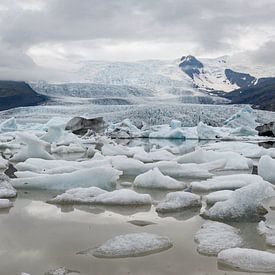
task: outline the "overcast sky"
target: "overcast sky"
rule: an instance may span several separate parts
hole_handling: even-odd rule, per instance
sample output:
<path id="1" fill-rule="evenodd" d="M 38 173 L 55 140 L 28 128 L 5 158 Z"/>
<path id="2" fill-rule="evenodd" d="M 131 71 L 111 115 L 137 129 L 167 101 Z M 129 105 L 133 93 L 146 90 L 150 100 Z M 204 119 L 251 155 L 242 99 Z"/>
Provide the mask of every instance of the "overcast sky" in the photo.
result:
<path id="1" fill-rule="evenodd" d="M 23 79 L 50 78 L 55 75 L 54 71 L 65 72 L 74 68 L 73 63 L 83 60 L 123 60 L 158 59 L 175 59 L 187 54 L 191 54 L 201 57 L 212 57 L 235 54 L 240 52 L 247 55 L 256 64 L 266 64 L 275 63 L 275 0 L 270 0 L 0 0 L 0 78 Z"/>

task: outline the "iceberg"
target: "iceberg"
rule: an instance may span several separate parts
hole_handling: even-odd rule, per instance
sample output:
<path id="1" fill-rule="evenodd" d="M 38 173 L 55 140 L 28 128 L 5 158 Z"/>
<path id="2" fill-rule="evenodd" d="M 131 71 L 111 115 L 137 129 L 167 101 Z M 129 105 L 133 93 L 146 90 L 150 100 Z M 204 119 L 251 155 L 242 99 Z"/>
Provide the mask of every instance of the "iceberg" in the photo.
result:
<path id="1" fill-rule="evenodd" d="M 123 155 L 128 157 L 132 157 L 133 155 L 133 154 L 127 147 L 120 145 L 114 145 L 105 143 L 102 148 L 101 151 L 104 156 L 116 156 Z"/>
<path id="2" fill-rule="evenodd" d="M 47 152 L 46 148 L 49 144 L 41 140 L 34 135 L 26 133 L 18 133 L 17 136 L 26 146 L 21 148 L 20 151 L 15 154 L 10 160 L 13 162 L 20 162 L 24 161 L 29 158 L 38 158 L 50 160 L 55 158 Z"/>
<path id="3" fill-rule="evenodd" d="M 242 248 L 231 248 L 221 251 L 218 255 L 218 263 L 226 265 L 235 269 L 249 272 L 253 272 L 274 273 L 275 271 L 275 254 L 268 252 L 254 249 Z"/>
<path id="4" fill-rule="evenodd" d="M 201 215 L 205 218 L 218 221 L 237 221 L 254 220 L 258 220 L 267 213 L 267 210 L 263 207 L 261 203 L 266 199 L 274 196 L 274 191 L 271 184 L 262 180 L 262 182 L 252 183 L 235 191 L 227 200 L 215 203 L 209 210 L 205 210 Z"/>
<path id="5" fill-rule="evenodd" d="M 118 179 L 122 172 L 112 168 L 108 167 L 94 167 L 96 168 L 82 169 L 70 173 L 58 174 L 51 174 L 53 175 L 45 174 L 41 174 L 34 177 L 24 178 L 16 178 L 11 180 L 11 182 L 14 187 L 25 188 L 49 189 L 62 190 L 70 189 L 76 187 L 91 187 L 93 186 L 108 190 L 112 188 Z"/>
<path id="6" fill-rule="evenodd" d="M 241 247 L 243 245 L 243 241 L 239 234 L 239 230 L 229 225 L 223 223 L 210 221 L 206 221 L 201 228 L 196 234 L 194 238 L 198 245 L 197 249 L 199 253 L 210 255 L 217 255 L 221 251 L 225 249 L 237 247 Z"/>
<path id="7" fill-rule="evenodd" d="M 246 127 L 248 127 L 252 129 L 253 131 L 257 126 L 256 119 L 257 117 L 255 112 L 250 106 L 246 106 L 246 107 L 242 109 L 238 112 L 225 121 L 224 124 L 225 126 L 233 128 Z"/>
<path id="8" fill-rule="evenodd" d="M 213 140 L 217 139 L 221 137 L 220 134 L 215 127 L 209 126 L 203 123 L 204 122 L 199 122 L 199 123 L 197 127 L 197 132 L 199 141 L 200 140 Z"/>
<path id="9" fill-rule="evenodd" d="M 8 177 L 4 175 L 0 175 L 0 198 L 11 198 L 16 197 L 17 193 L 17 192 L 12 186 Z"/>
<path id="10" fill-rule="evenodd" d="M 13 206 L 13 204 L 10 200 L 9 202 L 9 199 L 0 199 L 0 209 L 9 208 Z"/>
<path id="11" fill-rule="evenodd" d="M 190 185 L 193 191 L 196 192 L 207 192 L 219 190 L 233 190 L 241 188 L 250 184 L 253 183 L 261 182 L 262 180 L 261 176 L 250 174 L 236 174 L 236 175 L 214 176 L 213 178 L 198 182 L 192 182 Z"/>
<path id="12" fill-rule="evenodd" d="M 167 194 L 163 200 L 157 204 L 156 209 L 157 212 L 162 213 L 166 213 L 178 211 L 194 207 L 201 207 L 201 200 L 200 196 L 197 195 L 192 193 L 182 191 L 178 191 L 176 192 L 172 192 Z"/>
<path id="13" fill-rule="evenodd" d="M 182 163 L 197 163 L 197 164 L 210 162 L 212 161 L 224 159 L 226 162 L 225 166 L 222 170 L 246 170 L 250 169 L 253 165 L 253 163 L 251 160 L 244 157 L 237 153 L 233 152 L 220 152 L 210 151 L 212 150 L 207 151 L 201 148 L 200 148 L 195 151 L 184 155 L 177 158 L 177 162 Z"/>
<path id="14" fill-rule="evenodd" d="M 234 191 L 230 190 L 221 190 L 219 191 L 213 192 L 209 194 L 204 196 L 205 201 L 208 205 L 212 205 L 220 201 L 224 201 L 230 198 L 230 197 Z"/>
<path id="15" fill-rule="evenodd" d="M 275 160 L 274 160 L 269 156 L 262 156 L 259 162 L 258 167 L 258 174 L 265 180 L 270 182 L 271 183 L 275 184 Z"/>
<path id="16" fill-rule="evenodd" d="M 113 258 L 134 257 L 138 257 L 160 252 L 168 249 L 172 247 L 173 245 L 169 238 L 165 236 L 161 236 L 153 234 L 145 233 L 133 233 L 129 234 L 116 236 L 111 239 L 107 241 L 102 245 L 94 250 L 93 254 L 95 257 L 106 258 Z"/>
<path id="17" fill-rule="evenodd" d="M 13 117 L 11 118 L 10 118 L 0 124 L 0 132 L 6 132 L 17 131 L 18 127 L 16 121 L 14 117 Z"/>
<path id="18" fill-rule="evenodd" d="M 147 188 L 168 189 L 166 190 L 173 189 L 182 189 L 186 188 L 186 184 L 182 182 L 176 180 L 168 176 L 164 176 L 161 172 L 157 167 L 154 168 L 136 177 L 134 181 L 134 186 L 138 187 Z"/>
<path id="19" fill-rule="evenodd" d="M 173 128 L 168 125 L 163 125 L 156 131 L 154 131 L 149 134 L 149 138 L 153 138 L 168 139 L 185 139 L 185 133 L 183 129 L 179 127 Z"/>

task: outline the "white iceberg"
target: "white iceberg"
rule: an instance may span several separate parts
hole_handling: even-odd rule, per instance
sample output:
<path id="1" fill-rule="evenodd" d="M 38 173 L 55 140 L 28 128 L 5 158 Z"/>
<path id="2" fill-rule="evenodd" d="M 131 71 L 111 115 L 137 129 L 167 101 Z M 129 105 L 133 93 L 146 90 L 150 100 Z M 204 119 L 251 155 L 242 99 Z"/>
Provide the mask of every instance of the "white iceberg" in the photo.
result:
<path id="1" fill-rule="evenodd" d="M 241 247 L 243 245 L 243 241 L 239 234 L 239 230 L 229 225 L 223 223 L 210 221 L 206 221 L 201 228 L 196 234 L 194 238 L 198 245 L 197 249 L 199 253 L 210 255 L 217 255 L 221 251 L 225 249 L 237 247 Z"/>
<path id="2" fill-rule="evenodd" d="M 260 221 L 257 228 L 259 234 L 264 236 L 265 238 L 266 244 L 273 247 L 275 246 L 275 227 L 273 226 L 267 225 L 264 221 Z"/>
<path id="3" fill-rule="evenodd" d="M 204 196 L 205 201 L 208 205 L 212 205 L 220 201 L 224 201 L 230 198 L 230 197 L 234 191 L 230 190 L 221 190 L 219 191 L 213 192 L 209 194 Z"/>
<path id="4" fill-rule="evenodd" d="M 107 143 L 105 143 L 102 148 L 101 151 L 104 156 L 118 156 L 123 155 L 128 157 L 132 157 L 133 155 L 133 154 L 127 147 L 120 145 L 115 145 Z"/>
<path id="5" fill-rule="evenodd" d="M 190 185 L 193 191 L 196 192 L 207 192 L 219 190 L 233 190 L 241 188 L 252 183 L 262 182 L 262 178 L 260 176 L 251 174 L 236 174 L 236 175 L 214 176 L 213 178 L 205 180 L 206 181 L 192 182 Z"/>
<path id="6" fill-rule="evenodd" d="M 134 181 L 134 186 L 139 187 L 148 188 L 167 189 L 167 190 L 172 189 L 182 189 L 186 188 L 186 184 L 182 182 L 176 180 L 168 176 L 164 176 L 156 166 L 155 168 L 144 173 L 136 177 Z"/>
<path id="7" fill-rule="evenodd" d="M 259 162 L 258 167 L 258 174 L 265 180 L 270 182 L 271 183 L 275 184 L 275 160 L 273 159 L 269 156 L 262 156 Z"/>
<path id="8" fill-rule="evenodd" d="M 251 160 L 244 157 L 237 153 L 233 152 L 223 152 L 207 151 L 201 148 L 200 148 L 195 151 L 179 157 L 177 158 L 177 162 L 182 163 L 198 163 L 196 164 L 211 162 L 211 161 L 220 160 L 222 159 L 226 160 L 226 164 L 223 170 L 247 170 L 252 167 L 253 164 Z"/>
<path id="9" fill-rule="evenodd" d="M 224 125 L 228 127 L 234 128 L 243 127 L 248 127 L 252 129 L 252 130 L 256 128 L 258 124 L 256 123 L 256 119 L 257 117 L 255 111 L 249 106 L 247 106 L 232 116 L 224 122 Z"/>
<path id="10" fill-rule="evenodd" d="M 18 128 L 16 121 L 17 120 L 13 117 L 11 118 L 10 118 L 0 124 L 0 132 L 7 132 L 16 131 Z"/>
<path id="11" fill-rule="evenodd" d="M 82 146 L 79 144 L 71 144 L 67 146 L 63 145 L 60 146 L 52 145 L 51 149 L 51 153 L 58 154 L 68 154 L 81 153 L 85 153 L 86 151 L 86 149 Z"/>
<path id="12" fill-rule="evenodd" d="M 210 126 L 207 125 L 200 121 L 197 127 L 197 132 L 199 141 L 200 140 L 213 140 L 217 139 L 221 137 L 220 133 L 217 130 L 217 128 Z"/>
<path id="13" fill-rule="evenodd" d="M 177 191 L 179 192 L 174 192 L 168 193 L 162 201 L 157 204 L 156 209 L 157 212 L 164 213 L 179 211 L 190 208 L 195 207 L 200 207 L 201 205 L 201 200 L 200 196 L 197 195 L 192 193 L 181 191 Z"/>
<path id="14" fill-rule="evenodd" d="M 168 125 L 163 125 L 156 131 L 154 131 L 149 134 L 149 138 L 153 138 L 168 139 L 186 139 L 185 134 L 183 129 L 179 127 L 173 128 Z"/>
<path id="15" fill-rule="evenodd" d="M 49 200 L 48 202 L 58 204 L 89 204 L 93 203 L 93 201 L 94 197 L 107 192 L 107 191 L 104 190 L 97 187 L 89 187 L 87 188 L 73 188 L 66 191 L 65 193 L 58 195 L 54 198 Z"/>
<path id="16" fill-rule="evenodd" d="M 13 206 L 13 203 L 7 199 L 0 199 L 0 209 L 9 208 Z"/>
<path id="17" fill-rule="evenodd" d="M 13 187 L 29 188 L 48 189 L 64 190 L 73 188 L 78 187 L 90 187 L 95 186 L 104 189 L 109 189 L 115 184 L 122 172 L 112 168 L 108 167 L 98 167 L 94 168 L 86 169 L 82 169 L 69 173 L 47 175 L 49 174 L 42 174 L 35 177 L 23 178 L 16 178 L 11 180 Z"/>
<path id="18" fill-rule="evenodd" d="M 274 196 L 274 191 L 270 183 L 263 181 L 251 184 L 250 184 L 237 190 L 230 196 L 228 200 L 220 202 L 215 203 L 209 210 L 205 210 L 202 214 L 203 217 L 219 221 L 259 220 L 259 218 L 267 213 L 266 209 L 262 206 L 262 202 L 266 199 Z"/>
<path id="19" fill-rule="evenodd" d="M 218 262 L 220 263 L 239 270 L 250 272 L 254 272 L 273 273 L 275 272 L 275 254 L 269 252 L 252 249 L 242 248 L 231 248 L 221 251 L 218 255 Z"/>
<path id="20" fill-rule="evenodd" d="M 174 119 L 172 121 L 171 119 L 170 126 L 172 129 L 180 128 L 182 125 L 181 121 Z"/>
<path id="21" fill-rule="evenodd" d="M 6 160 L 0 155 L 0 169 L 6 169 L 8 166 L 8 161 Z"/>
<path id="22" fill-rule="evenodd" d="M 49 144 L 41 140 L 34 135 L 26 133 L 19 133 L 17 134 L 18 138 L 27 146 L 21 148 L 20 151 L 15 154 L 10 160 L 13 162 L 20 162 L 24 161 L 29 158 L 38 158 L 50 160 L 55 158 L 47 152 L 46 148 Z"/>
<path id="23" fill-rule="evenodd" d="M 161 236 L 153 234 L 145 233 L 130 233 L 132 234 L 121 235 L 114 237 L 106 242 L 95 250 L 93 254 L 95 257 L 108 258 L 136 257 L 143 256 L 150 254 L 157 253 L 168 249 L 172 247 L 173 245 L 169 238 L 165 236 Z"/>
<path id="24" fill-rule="evenodd" d="M 0 198 L 12 198 L 16 196 L 17 195 L 17 191 L 13 188 L 8 177 L 4 175 L 0 175 Z"/>
<path id="25" fill-rule="evenodd" d="M 152 203 L 152 199 L 150 195 L 148 194 L 141 194 L 129 189 L 120 189 L 110 192 L 102 193 L 94 198 L 94 203 L 96 204 L 111 205 L 130 206 L 147 205 L 151 205 Z"/>

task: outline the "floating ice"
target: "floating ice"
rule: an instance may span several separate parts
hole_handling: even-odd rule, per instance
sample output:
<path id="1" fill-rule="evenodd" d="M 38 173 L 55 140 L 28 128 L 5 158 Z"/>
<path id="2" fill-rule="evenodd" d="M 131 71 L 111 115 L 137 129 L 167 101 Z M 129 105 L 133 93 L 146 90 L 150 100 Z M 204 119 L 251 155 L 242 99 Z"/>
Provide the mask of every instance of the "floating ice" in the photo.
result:
<path id="1" fill-rule="evenodd" d="M 256 123 L 256 119 L 257 117 L 254 110 L 249 106 L 247 106 L 232 116 L 224 122 L 224 125 L 230 127 L 234 128 L 243 127 L 248 127 L 252 129 L 252 130 L 256 128 L 258 124 Z"/>
<path id="2" fill-rule="evenodd" d="M 270 183 L 263 181 L 255 183 L 252 183 L 235 191 L 229 198 L 228 200 L 220 202 L 215 203 L 209 210 L 205 210 L 202 214 L 202 216 L 213 220 L 224 221 L 239 221 L 251 219 L 252 220 L 257 220 L 268 212 L 266 210 L 262 205 L 263 200 L 274 196 L 274 191 Z"/>
<path id="3" fill-rule="evenodd" d="M 252 167 L 253 164 L 252 161 L 244 157 L 237 153 L 231 152 L 223 152 L 207 151 L 201 148 L 200 148 L 195 151 L 179 157 L 177 158 L 177 162 L 182 163 L 205 163 L 217 160 L 224 159 L 226 160 L 226 164 L 224 168 L 222 169 L 227 170 L 246 170 Z"/>
<path id="4" fill-rule="evenodd" d="M 237 128 L 232 131 L 231 132 L 230 134 L 234 136 L 254 136 L 258 135 L 258 131 L 247 126 L 242 126 Z"/>
<path id="5" fill-rule="evenodd" d="M 260 235 L 264 235 L 265 239 L 267 245 L 275 247 L 275 228 L 269 225 L 267 225 L 264 221 L 260 221 L 262 222 L 259 222 L 257 230 Z"/>
<path id="6" fill-rule="evenodd" d="M 173 119 L 172 121 L 171 119 L 170 126 L 172 129 L 180 128 L 182 123 L 181 122 L 181 121 Z"/>
<path id="7" fill-rule="evenodd" d="M 156 207 L 156 211 L 161 213 L 165 213 L 179 211 L 190 208 L 195 207 L 200 207 L 201 205 L 201 201 L 200 196 L 187 192 L 181 191 L 177 191 L 179 192 L 174 192 L 168 193 L 162 201 L 158 203 Z"/>
<path id="8" fill-rule="evenodd" d="M 23 178 L 12 179 L 11 181 L 14 187 L 22 187 L 44 189 L 49 189 L 64 190 L 77 187 L 93 187 L 91 186 L 99 187 L 103 189 L 110 189 L 116 182 L 119 176 L 123 173 L 115 169 L 108 167 L 98 167 L 94 168 L 86 169 L 81 169 L 70 173 L 47 175 L 49 174 L 42 174 L 35 177 Z"/>
<path id="9" fill-rule="evenodd" d="M 214 175 L 209 172 L 210 171 L 224 167 L 225 163 L 226 162 L 222 160 L 222 161 L 208 163 L 206 164 L 180 164 L 175 161 L 162 161 L 154 163 L 150 166 L 152 167 L 158 167 L 161 172 L 166 175 L 177 178 L 184 178 L 205 179 L 209 178 L 213 176 Z M 147 167 L 150 167 L 148 164 L 147 165 Z"/>
<path id="10" fill-rule="evenodd" d="M 113 238 L 107 241 L 102 245 L 96 249 L 93 254 L 95 257 L 108 258 L 136 257 L 160 252 L 168 249 L 172 247 L 173 245 L 169 238 L 165 236 L 161 236 L 153 234 L 145 233 L 131 233 L 133 234 L 120 235 Z"/>
<path id="11" fill-rule="evenodd" d="M 104 144 L 101 150 L 102 154 L 106 156 L 115 156 L 124 155 L 129 157 L 133 156 L 133 154 L 127 147 L 120 145 L 114 145 L 106 143 L 107 144 Z"/>
<path id="12" fill-rule="evenodd" d="M 4 175 L 0 175 L 0 198 L 12 198 L 16 196 L 17 195 L 17 191 L 13 188 L 9 181 L 10 181 L 8 177 Z"/>
<path id="13" fill-rule="evenodd" d="M 150 170 L 136 177 L 134 181 L 134 186 L 146 188 L 168 189 L 184 189 L 187 185 L 182 182 L 178 181 L 168 176 L 164 176 L 156 166 L 153 170 Z"/>
<path id="14" fill-rule="evenodd" d="M 90 204 L 94 202 L 94 197 L 107 192 L 107 191 L 104 190 L 97 187 L 91 187 L 87 188 L 75 188 L 67 190 L 65 193 L 61 194 L 50 200 L 49 201 L 50 203 L 61 204 Z"/>
<path id="15" fill-rule="evenodd" d="M 18 128 L 16 121 L 14 117 L 13 117 L 11 118 L 10 118 L 0 124 L 0 132 L 7 132 L 16 131 Z"/>
<path id="16" fill-rule="evenodd" d="M 207 125 L 200 121 L 197 127 L 198 139 L 203 140 L 214 140 L 221 137 L 217 130 L 213 127 Z"/>
<path id="17" fill-rule="evenodd" d="M 241 188 L 252 183 L 261 182 L 262 178 L 261 177 L 257 175 L 247 174 L 236 174 L 238 175 L 233 175 L 217 176 L 213 177 L 213 178 L 198 182 L 192 182 L 191 185 L 193 191 L 200 192 L 206 192 L 220 190 L 234 190 L 240 188 Z"/>
<path id="18" fill-rule="evenodd" d="M 60 267 L 60 268 L 52 270 L 49 271 L 44 274 L 45 275 L 76 275 L 80 274 L 80 272 L 72 270 L 67 269 L 64 267 Z"/>
<path id="19" fill-rule="evenodd" d="M 168 125 L 163 125 L 156 131 L 152 132 L 149 134 L 149 138 L 155 138 L 172 139 L 186 139 L 185 134 L 183 129 L 178 127 L 174 128 L 173 128 Z"/>
<path id="20" fill-rule="evenodd" d="M 11 161 L 15 162 L 19 162 L 24 161 L 29 158 L 38 158 L 50 160 L 55 158 L 47 152 L 45 148 L 49 145 L 47 143 L 41 140 L 34 135 L 26 133 L 18 133 L 17 135 L 20 140 L 25 144 L 26 144 L 26 147 L 22 147 L 19 152 L 14 155 L 11 159 Z"/>
<path id="21" fill-rule="evenodd" d="M 221 251 L 218 255 L 218 262 L 239 270 L 250 272 L 260 272 L 275 273 L 275 254 L 269 252 L 252 249 L 242 248 L 232 248 Z"/>
<path id="22" fill-rule="evenodd" d="M 0 169 L 6 169 L 8 166 L 8 161 L 6 160 L 0 155 Z"/>
<path id="23" fill-rule="evenodd" d="M 275 160 L 274 160 L 269 156 L 262 156 L 259 162 L 258 167 L 258 173 L 263 179 L 272 183 L 275 184 Z"/>
<path id="24" fill-rule="evenodd" d="M 212 205 L 219 201 L 223 201 L 227 200 L 231 196 L 234 191 L 230 190 L 223 190 L 219 191 L 213 192 L 205 196 L 204 195 L 205 200 L 208 205 Z"/>
<path id="25" fill-rule="evenodd" d="M 9 208 L 13 206 L 13 203 L 7 199 L 0 199 L 0 209 L 7 208 Z"/>
<path id="26" fill-rule="evenodd" d="M 200 230 L 196 233 L 195 237 L 195 241 L 199 243 L 197 249 L 199 253 L 210 255 L 216 255 L 222 250 L 230 248 L 239 247 L 243 245 L 243 241 L 239 234 L 239 230 L 229 225 L 222 223 L 218 222 L 206 221 L 202 226 Z"/>
<path id="27" fill-rule="evenodd" d="M 63 145 L 61 146 L 57 146 L 53 145 L 51 148 L 51 153 L 60 154 L 67 154 L 78 153 L 82 153 L 86 152 L 86 149 L 84 148 L 79 144 L 71 144 L 68 146 Z"/>
<path id="28" fill-rule="evenodd" d="M 94 198 L 94 203 L 96 204 L 111 205 L 123 205 L 127 206 L 134 205 L 132 206 L 143 205 L 151 205 L 152 201 L 151 195 L 147 194 L 141 194 L 129 189 L 120 189 L 111 192 L 107 192 L 99 195 Z"/>

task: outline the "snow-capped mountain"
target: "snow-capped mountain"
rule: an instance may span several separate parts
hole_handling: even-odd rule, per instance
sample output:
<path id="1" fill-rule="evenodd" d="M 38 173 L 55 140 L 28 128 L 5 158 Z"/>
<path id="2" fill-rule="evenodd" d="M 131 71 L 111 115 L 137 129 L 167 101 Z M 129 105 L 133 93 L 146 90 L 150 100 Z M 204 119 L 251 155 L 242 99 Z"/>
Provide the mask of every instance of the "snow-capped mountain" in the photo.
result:
<path id="1" fill-rule="evenodd" d="M 225 56 L 217 58 L 197 58 L 190 55 L 174 60 L 149 60 L 130 62 L 85 61 L 81 63 L 80 69 L 75 74 L 75 82 L 91 82 L 96 84 L 123 85 L 146 88 L 155 92 L 159 96 L 168 94 L 190 96 L 192 95 L 199 96 L 205 91 L 222 91 L 227 92 L 242 88 L 256 84 L 258 78 L 273 76 L 270 70 L 262 66 L 255 67 L 243 58 Z"/>

